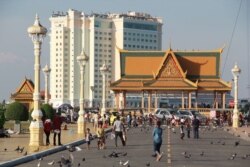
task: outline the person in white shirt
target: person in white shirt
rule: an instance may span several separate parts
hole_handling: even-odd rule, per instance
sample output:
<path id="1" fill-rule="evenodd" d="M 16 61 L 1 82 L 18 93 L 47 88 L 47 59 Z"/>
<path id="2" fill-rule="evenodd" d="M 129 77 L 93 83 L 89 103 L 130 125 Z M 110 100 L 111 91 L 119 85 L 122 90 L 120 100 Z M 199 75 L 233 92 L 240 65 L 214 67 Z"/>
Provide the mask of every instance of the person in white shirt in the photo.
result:
<path id="1" fill-rule="evenodd" d="M 123 123 L 120 121 L 120 116 L 117 116 L 117 118 L 115 122 L 114 123 L 113 130 L 115 134 L 115 145 L 117 148 L 117 139 L 119 135 L 120 138 L 123 146 L 125 146 L 125 141 L 123 137 L 123 132 L 125 131 Z"/>

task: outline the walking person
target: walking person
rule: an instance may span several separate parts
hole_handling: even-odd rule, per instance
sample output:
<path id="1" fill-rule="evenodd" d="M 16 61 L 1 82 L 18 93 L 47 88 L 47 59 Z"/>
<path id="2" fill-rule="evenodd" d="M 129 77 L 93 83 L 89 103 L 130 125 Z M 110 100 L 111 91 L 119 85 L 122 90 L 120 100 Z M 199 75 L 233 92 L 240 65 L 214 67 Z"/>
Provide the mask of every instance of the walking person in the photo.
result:
<path id="1" fill-rule="evenodd" d="M 156 126 L 153 131 L 153 137 L 154 153 L 156 154 L 152 155 L 156 157 L 156 161 L 160 161 L 161 158 L 163 153 L 160 153 L 160 149 L 162 144 L 162 139 L 163 129 L 161 127 L 161 121 L 158 120 L 156 123 Z"/>
<path id="2" fill-rule="evenodd" d="M 100 149 L 104 149 L 105 147 L 105 132 L 103 126 L 103 122 L 99 122 L 98 125 L 97 132 L 97 136 L 98 140 L 97 143 L 98 151 Z"/>
<path id="3" fill-rule="evenodd" d="M 62 119 L 59 112 L 58 111 L 54 117 L 53 122 L 53 123 L 54 139 L 53 137 L 54 141 L 53 139 L 54 147 L 56 144 L 56 136 L 58 136 L 58 145 L 62 145 L 61 142 L 61 129 Z"/>
<path id="4" fill-rule="evenodd" d="M 197 139 L 199 138 L 199 128 L 200 122 L 196 117 L 196 115 L 194 115 L 194 120 L 192 122 L 193 129 L 194 133 L 193 131 L 194 135 L 194 138 Z"/>
<path id="5" fill-rule="evenodd" d="M 85 140 L 87 143 L 87 149 L 90 150 L 90 146 L 92 135 L 90 132 L 90 129 L 89 128 L 85 129 L 87 130 L 85 136 Z"/>
<path id="6" fill-rule="evenodd" d="M 46 145 L 47 147 L 50 143 L 50 139 L 49 141 L 50 135 L 50 133 L 52 129 L 52 124 L 51 119 L 47 118 L 46 119 L 44 122 L 44 131 L 46 135 Z"/>
<path id="7" fill-rule="evenodd" d="M 117 116 L 117 118 L 115 122 L 114 123 L 113 131 L 115 132 L 115 145 L 117 148 L 117 139 L 119 135 L 120 138 L 123 146 L 125 146 L 125 142 L 123 138 L 124 125 L 123 124 L 120 120 L 120 116 Z"/>
<path id="8" fill-rule="evenodd" d="M 184 118 L 181 118 L 180 125 L 180 137 L 183 141 L 185 135 L 184 130 L 184 125 L 185 121 Z"/>
<path id="9" fill-rule="evenodd" d="M 187 119 L 186 124 L 187 137 L 190 138 L 190 134 L 191 128 L 190 119 Z"/>

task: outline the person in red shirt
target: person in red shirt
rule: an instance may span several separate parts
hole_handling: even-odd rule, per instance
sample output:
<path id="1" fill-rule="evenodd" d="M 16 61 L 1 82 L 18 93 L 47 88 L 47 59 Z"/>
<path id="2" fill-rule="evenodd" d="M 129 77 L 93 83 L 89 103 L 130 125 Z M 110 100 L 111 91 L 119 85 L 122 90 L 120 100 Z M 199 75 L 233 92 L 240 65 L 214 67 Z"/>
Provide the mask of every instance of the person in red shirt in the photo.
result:
<path id="1" fill-rule="evenodd" d="M 50 119 L 48 117 L 44 122 L 44 131 L 46 135 L 46 145 L 48 146 L 50 143 L 49 136 L 50 138 L 50 133 L 52 129 L 52 123 Z"/>
<path id="2" fill-rule="evenodd" d="M 61 142 L 61 129 L 62 119 L 60 115 L 60 113 L 56 113 L 55 117 L 54 115 L 53 123 L 54 137 L 54 147 L 56 144 L 56 137 L 58 134 L 58 145 L 62 145 Z"/>

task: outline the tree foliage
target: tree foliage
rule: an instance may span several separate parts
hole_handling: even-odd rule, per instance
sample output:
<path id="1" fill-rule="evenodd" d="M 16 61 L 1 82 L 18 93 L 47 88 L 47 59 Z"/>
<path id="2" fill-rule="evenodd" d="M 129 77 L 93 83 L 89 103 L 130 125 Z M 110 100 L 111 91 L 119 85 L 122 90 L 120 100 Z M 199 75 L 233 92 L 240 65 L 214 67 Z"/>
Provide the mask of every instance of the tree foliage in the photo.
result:
<path id="1" fill-rule="evenodd" d="M 0 129 L 3 129 L 5 122 L 6 119 L 5 118 L 4 111 L 0 111 Z"/>
<path id="2" fill-rule="evenodd" d="M 55 111 L 51 105 L 47 104 L 43 104 L 41 107 L 41 109 L 44 115 L 44 118 L 48 118 L 52 120 L 55 114 Z"/>
<path id="3" fill-rule="evenodd" d="M 5 118 L 8 120 L 23 121 L 27 121 L 29 116 L 28 110 L 24 105 L 19 102 L 14 102 L 8 105 L 7 106 L 5 114 Z"/>

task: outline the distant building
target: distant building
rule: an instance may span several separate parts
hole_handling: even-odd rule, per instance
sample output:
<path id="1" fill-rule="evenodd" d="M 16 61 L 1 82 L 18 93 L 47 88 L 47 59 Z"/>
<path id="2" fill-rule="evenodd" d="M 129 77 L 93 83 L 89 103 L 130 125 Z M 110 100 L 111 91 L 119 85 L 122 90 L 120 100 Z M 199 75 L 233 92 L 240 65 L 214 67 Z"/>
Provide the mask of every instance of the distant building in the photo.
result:
<path id="1" fill-rule="evenodd" d="M 33 98 L 34 88 L 34 84 L 32 80 L 25 78 L 20 85 L 16 90 L 15 92 L 11 94 L 11 99 L 12 101 L 16 101 L 22 103 L 30 112 L 33 108 L 33 103 L 34 105 Z M 40 92 L 41 102 L 43 102 L 45 97 L 44 92 L 45 91 L 42 91 Z M 50 100 L 50 96 L 49 94 L 49 98 Z"/>
<path id="2" fill-rule="evenodd" d="M 109 82 L 119 79 L 120 75 L 120 58 L 118 49 L 135 50 L 161 50 L 162 44 L 162 19 L 150 16 L 151 15 L 145 13 L 129 12 L 125 14 L 117 14 L 113 13 L 103 14 L 93 13 L 88 15 L 82 12 L 70 9 L 68 12 L 64 13 L 61 12 L 53 13 L 50 19 L 51 24 L 50 43 L 50 51 L 51 83 L 50 81 L 51 102 L 56 107 L 63 103 L 68 103 L 74 106 L 78 106 L 79 100 L 80 71 L 77 59 L 83 49 L 89 57 L 89 61 L 85 69 L 84 84 L 84 92 L 85 106 L 97 106 L 101 105 L 102 91 L 102 76 L 100 72 L 100 68 L 105 62 L 108 67 L 110 72 L 107 76 Z M 106 93 L 109 104 L 111 98 L 110 91 L 106 89 L 107 93 Z"/>

